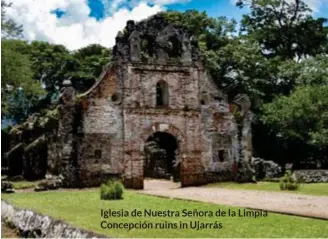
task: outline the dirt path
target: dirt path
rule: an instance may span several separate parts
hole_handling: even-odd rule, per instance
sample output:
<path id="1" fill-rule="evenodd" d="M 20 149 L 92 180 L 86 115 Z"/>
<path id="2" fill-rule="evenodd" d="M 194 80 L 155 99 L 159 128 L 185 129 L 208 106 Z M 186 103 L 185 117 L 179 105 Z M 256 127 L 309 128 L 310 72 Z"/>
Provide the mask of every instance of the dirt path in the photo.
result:
<path id="1" fill-rule="evenodd" d="M 9 228 L 9 227 L 2 223 L 1 226 L 1 238 L 18 238 L 18 234 L 16 233 L 14 229 Z"/>
<path id="2" fill-rule="evenodd" d="M 158 180 L 145 180 L 145 190 L 137 192 L 140 193 L 166 197 L 214 203 L 217 204 L 235 206 L 256 209 L 260 209 L 269 211 L 317 218 L 328 219 L 328 196 L 316 196 L 302 195 L 289 193 L 271 192 L 251 190 L 227 189 L 219 188 L 197 187 L 179 188 L 179 184 L 168 181 Z"/>

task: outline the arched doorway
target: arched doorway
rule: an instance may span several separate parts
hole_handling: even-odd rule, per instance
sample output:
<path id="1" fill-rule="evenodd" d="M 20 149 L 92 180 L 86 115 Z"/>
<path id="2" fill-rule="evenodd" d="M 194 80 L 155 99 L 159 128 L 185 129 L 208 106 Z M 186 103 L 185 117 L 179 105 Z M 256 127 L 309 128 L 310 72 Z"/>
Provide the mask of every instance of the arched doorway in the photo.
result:
<path id="1" fill-rule="evenodd" d="M 144 146 L 144 177 L 171 179 L 172 176 L 175 181 L 179 181 L 180 170 L 180 166 L 177 155 L 179 146 L 176 138 L 171 134 L 167 132 L 162 132 L 158 131 L 149 136 Z"/>

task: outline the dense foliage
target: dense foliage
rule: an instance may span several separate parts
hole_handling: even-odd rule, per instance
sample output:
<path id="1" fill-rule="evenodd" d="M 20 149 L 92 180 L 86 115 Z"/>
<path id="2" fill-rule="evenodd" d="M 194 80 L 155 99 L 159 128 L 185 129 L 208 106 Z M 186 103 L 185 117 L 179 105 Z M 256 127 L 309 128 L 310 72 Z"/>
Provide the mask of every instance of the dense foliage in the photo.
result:
<path id="1" fill-rule="evenodd" d="M 236 6 L 249 8 L 249 13 L 243 16 L 238 32 L 236 21 L 224 17 L 212 18 L 205 13 L 192 10 L 183 12 L 169 11 L 162 14 L 171 22 L 182 26 L 194 35 L 198 42 L 205 65 L 212 78 L 231 100 L 237 93 L 247 93 L 252 101 L 252 110 L 254 114 L 253 131 L 254 155 L 282 163 L 289 161 L 299 161 L 308 157 L 320 157 L 328 153 L 328 104 L 327 100 L 328 66 L 328 33 L 327 20 L 323 18 L 314 18 L 304 0 L 238 0 Z M 11 5 L 2 0 L 2 83 L 1 87 L 3 112 L 2 117 L 12 118 L 21 123 L 28 114 L 47 108 L 53 99 L 56 99 L 63 80 L 70 78 L 75 88 L 81 92 L 87 90 L 97 79 L 103 68 L 110 61 L 111 50 L 95 44 L 87 46 L 74 52 L 70 52 L 64 46 L 35 41 L 29 43 L 19 39 L 22 34 L 22 26 L 15 24 L 14 19 L 5 18 L 5 9 Z"/>
<path id="2" fill-rule="evenodd" d="M 40 84 L 33 79 L 33 73 L 31 61 L 27 55 L 23 54 L 15 49 L 15 41 L 3 40 L 1 43 L 1 49 L 2 47 L 1 56 L 2 59 L 1 64 L 2 73 L 1 76 L 1 99 L 2 115 L 10 115 L 18 121 L 24 119 L 27 115 L 26 108 L 34 101 L 38 101 L 40 96 L 41 96 L 45 93 Z"/>
<path id="3" fill-rule="evenodd" d="M 286 140 L 303 143 L 305 145 L 311 145 L 319 149 L 327 149 L 328 147 L 328 85 L 322 85 L 312 86 L 306 85 L 308 86 L 300 86 L 288 96 L 284 96 L 278 97 L 271 103 L 264 105 L 264 111 L 263 120 L 266 124 L 270 125 L 272 130 L 279 132 L 281 137 Z"/>
<path id="4" fill-rule="evenodd" d="M 327 39 L 328 29 L 323 25 L 327 20 L 323 18 L 314 19 L 311 14 L 311 10 L 303 0 L 294 0 L 290 1 L 284 0 L 239 0 L 236 6 L 243 7 L 247 4 L 250 8 L 250 13 L 244 16 L 242 20 L 242 32 L 252 39 L 260 44 L 263 50 L 263 54 L 267 57 L 273 57 L 278 56 L 284 59 L 291 59 L 295 58 L 300 59 L 305 56 L 318 54 L 323 52 L 327 52 Z"/>

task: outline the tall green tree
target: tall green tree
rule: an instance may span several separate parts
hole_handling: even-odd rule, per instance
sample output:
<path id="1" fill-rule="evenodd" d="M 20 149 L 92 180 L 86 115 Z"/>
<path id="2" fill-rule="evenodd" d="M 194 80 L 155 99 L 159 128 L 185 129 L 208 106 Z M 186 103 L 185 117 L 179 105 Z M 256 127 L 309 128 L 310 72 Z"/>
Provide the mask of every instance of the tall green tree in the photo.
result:
<path id="1" fill-rule="evenodd" d="M 298 86 L 294 92 L 288 96 L 284 96 L 278 97 L 271 103 L 264 105 L 264 113 L 262 117 L 264 123 L 270 127 L 270 130 L 274 132 L 281 137 L 281 139 L 288 143 L 289 147 L 288 151 L 298 156 L 293 158 L 297 161 L 309 157 L 309 154 L 323 152 L 328 153 L 328 85 L 317 85 L 313 86 L 307 85 L 306 86 Z"/>
<path id="2" fill-rule="evenodd" d="M 236 20 L 230 20 L 225 17 L 212 18 L 207 15 L 206 12 L 201 12 L 194 10 L 188 10 L 184 12 L 170 11 L 163 13 L 164 16 L 169 22 L 179 26 L 181 26 L 194 36 L 197 39 L 202 53 L 204 53 L 207 51 L 214 51 L 218 50 L 223 46 L 229 43 L 232 38 L 234 38 L 233 34 L 235 33 L 236 29 Z"/>
<path id="3" fill-rule="evenodd" d="M 281 89 L 277 90 L 280 94 L 276 93 L 273 101 L 263 105 L 263 111 L 258 113 L 262 121 L 256 125 L 257 129 L 254 138 L 260 144 L 265 139 L 268 144 L 262 145 L 259 149 L 263 154 L 274 155 L 278 152 L 282 153 L 280 160 L 292 159 L 296 162 L 311 157 L 321 158 L 327 151 L 327 126 L 328 128 L 326 97 L 328 81 L 328 57 L 325 55 L 319 55 L 301 62 L 287 61 L 280 65 L 277 77 L 280 78 L 280 87 L 284 87 L 285 84 L 292 85 L 291 90 L 287 93 L 283 94 Z M 268 145 L 278 147 L 276 148 L 268 147 Z"/>
<path id="4" fill-rule="evenodd" d="M 2 72 L 1 77 L 1 94 L 2 118 L 9 118 L 13 119 L 17 122 L 24 120 L 27 116 L 33 104 L 39 100 L 44 93 L 44 91 L 40 83 L 34 80 L 33 77 L 32 63 L 29 56 L 18 49 L 23 49 L 27 46 L 26 42 L 19 40 L 14 40 L 22 37 L 23 27 L 15 22 L 14 19 L 7 18 L 6 11 L 13 4 L 3 0 L 1 0 L 1 12 L 2 16 L 1 21 L 1 68 Z"/>
<path id="5" fill-rule="evenodd" d="M 29 56 L 21 53 L 15 49 L 15 43 L 20 43 L 19 41 L 11 40 L 2 40 L 1 45 L 1 67 L 2 71 L 1 78 L 1 93 L 2 117 L 7 117 L 12 118 L 18 122 L 22 120 L 26 117 L 30 107 L 36 101 L 44 94 L 44 90 L 42 89 L 41 84 L 33 79 L 33 72 L 31 67 L 32 65 Z"/>
<path id="6" fill-rule="evenodd" d="M 34 79 L 41 82 L 49 92 L 54 92 L 58 88 L 60 88 L 63 80 L 68 77 L 68 73 L 73 69 L 74 64 L 74 60 L 69 51 L 65 46 L 61 45 L 53 44 L 46 42 L 34 41 L 26 47 L 26 52 L 30 57 L 34 71 Z M 23 51 L 25 49 L 20 49 Z"/>
<path id="7" fill-rule="evenodd" d="M 98 78 L 102 72 L 105 65 L 109 63 L 112 53 L 111 49 L 102 46 L 98 44 L 91 44 L 76 51 L 71 54 L 74 60 L 74 66 L 72 70 L 69 74 L 71 78 L 72 82 L 77 90 L 81 92 L 88 90 L 95 82 Z"/>
<path id="8" fill-rule="evenodd" d="M 311 14 L 311 10 L 303 0 L 239 0 L 236 6 L 243 7 L 247 5 L 250 7 L 250 13 L 243 16 L 242 23 L 242 32 L 248 37 L 258 42 L 262 46 L 263 54 L 269 57 L 279 56 L 283 59 L 301 59 L 310 55 L 311 56 L 325 52 L 327 53 L 327 41 L 328 27 L 324 25 L 328 20 L 324 18 L 319 18 L 315 19 Z"/>

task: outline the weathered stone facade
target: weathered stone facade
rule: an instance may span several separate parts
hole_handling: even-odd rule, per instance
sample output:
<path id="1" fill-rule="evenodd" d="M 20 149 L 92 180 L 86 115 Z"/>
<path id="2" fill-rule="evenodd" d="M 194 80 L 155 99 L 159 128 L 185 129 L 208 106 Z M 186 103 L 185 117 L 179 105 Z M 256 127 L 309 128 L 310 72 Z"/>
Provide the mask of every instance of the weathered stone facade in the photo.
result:
<path id="1" fill-rule="evenodd" d="M 234 116 L 226 97 L 214 84 L 203 67 L 196 41 L 181 28 L 168 24 L 163 17 L 158 15 L 136 24 L 132 21 L 128 21 L 126 28 L 117 35 L 113 55 L 113 62 L 105 67 L 104 72 L 94 86 L 84 94 L 76 96 L 73 88 L 68 84 L 63 88 L 61 104 L 61 115 L 58 133 L 61 140 L 59 149 L 61 157 L 61 173 L 65 178 L 67 185 L 95 186 L 112 176 L 122 177 L 125 184 L 128 188 L 142 189 L 144 174 L 144 146 L 151 136 L 159 132 L 164 132 L 174 137 L 177 143 L 177 148 L 175 152 L 174 166 L 179 172 L 182 186 L 199 185 L 213 181 L 228 180 L 236 180 L 239 162 L 248 162 L 251 158 L 251 117 L 249 101 L 246 96 L 238 96 L 234 102 L 239 114 L 238 121 Z M 57 161 L 51 165 L 58 165 Z"/>

